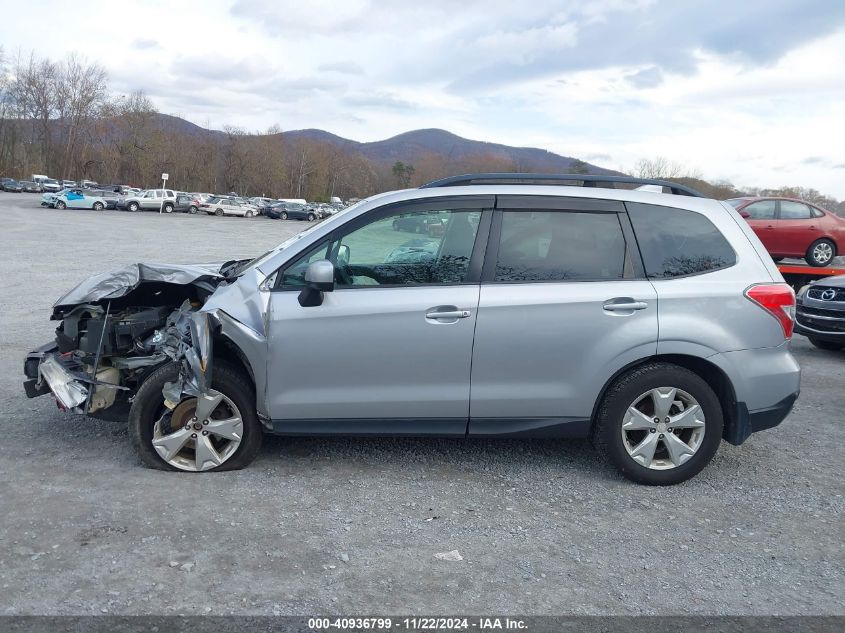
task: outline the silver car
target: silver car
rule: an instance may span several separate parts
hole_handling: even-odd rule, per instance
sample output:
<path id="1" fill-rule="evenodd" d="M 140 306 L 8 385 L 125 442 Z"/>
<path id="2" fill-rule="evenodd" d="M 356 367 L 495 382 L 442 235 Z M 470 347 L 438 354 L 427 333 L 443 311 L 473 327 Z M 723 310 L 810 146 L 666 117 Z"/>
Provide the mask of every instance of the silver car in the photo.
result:
<path id="1" fill-rule="evenodd" d="M 152 189 L 144 191 L 118 199 L 116 206 L 119 209 L 124 209 L 131 212 L 142 211 L 162 211 L 166 213 L 172 213 L 175 207 L 176 198 L 176 194 L 173 190 L 161 189 Z"/>
<path id="2" fill-rule="evenodd" d="M 333 216 L 253 260 L 196 266 L 140 264 L 90 278 L 56 301 L 57 338 L 31 353 L 25 361 L 25 388 L 30 397 L 52 392 L 62 409 L 99 416 L 128 412 L 130 435 L 144 465 L 167 470 L 202 471 L 243 468 L 257 455 L 265 432 L 286 435 L 430 435 L 456 437 L 587 437 L 627 478 L 644 484 L 671 485 L 695 476 L 711 459 L 723 440 L 738 446 L 755 432 L 777 425 L 788 415 L 799 393 L 800 369 L 789 350 L 796 298 L 750 228 L 732 207 L 675 184 L 611 176 L 483 174 L 445 179 L 417 189 L 376 195 Z M 394 230 L 392 221 L 410 214 L 446 218 L 442 231 L 425 237 Z M 646 184 L 651 190 L 612 189 L 616 182 Z"/>

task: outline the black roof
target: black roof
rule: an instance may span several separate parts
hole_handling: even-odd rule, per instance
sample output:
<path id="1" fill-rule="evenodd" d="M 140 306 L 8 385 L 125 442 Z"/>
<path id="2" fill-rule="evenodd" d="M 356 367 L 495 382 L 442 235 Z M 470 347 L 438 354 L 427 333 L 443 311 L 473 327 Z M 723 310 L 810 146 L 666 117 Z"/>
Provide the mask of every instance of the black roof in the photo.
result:
<path id="1" fill-rule="evenodd" d="M 640 178 L 626 176 L 573 174 L 521 173 L 478 173 L 453 176 L 430 182 L 421 186 L 421 188 L 429 188 L 486 184 L 534 184 L 597 187 L 598 183 L 621 184 L 655 185 L 667 188 L 672 194 L 699 197 L 706 197 L 698 191 L 690 187 L 665 180 Z"/>

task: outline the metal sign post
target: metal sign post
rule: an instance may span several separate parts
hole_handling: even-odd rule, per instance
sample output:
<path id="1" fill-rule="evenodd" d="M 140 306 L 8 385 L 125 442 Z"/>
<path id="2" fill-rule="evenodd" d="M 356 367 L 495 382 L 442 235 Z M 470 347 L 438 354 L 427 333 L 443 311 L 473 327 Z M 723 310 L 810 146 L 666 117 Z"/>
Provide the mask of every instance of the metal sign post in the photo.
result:
<path id="1" fill-rule="evenodd" d="M 169 173 L 162 173 L 161 177 L 162 179 L 162 196 L 159 213 L 162 214 L 164 204 L 165 192 L 166 182 L 169 177 Z"/>

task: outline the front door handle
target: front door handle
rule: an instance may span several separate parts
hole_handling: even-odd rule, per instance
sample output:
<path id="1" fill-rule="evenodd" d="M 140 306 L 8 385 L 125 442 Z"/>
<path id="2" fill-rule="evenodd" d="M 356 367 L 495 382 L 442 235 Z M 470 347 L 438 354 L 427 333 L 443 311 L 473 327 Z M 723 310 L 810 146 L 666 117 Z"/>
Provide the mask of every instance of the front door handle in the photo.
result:
<path id="1" fill-rule="evenodd" d="M 628 298 L 619 298 L 615 299 L 611 299 L 603 304 L 603 310 L 614 312 L 633 311 L 646 309 L 649 306 L 647 302 L 638 301 Z"/>
<path id="2" fill-rule="evenodd" d="M 437 308 L 432 308 L 427 311 L 425 315 L 426 319 L 435 320 L 455 320 L 469 317 L 471 313 L 467 310 L 460 310 L 453 306 L 445 306 Z"/>

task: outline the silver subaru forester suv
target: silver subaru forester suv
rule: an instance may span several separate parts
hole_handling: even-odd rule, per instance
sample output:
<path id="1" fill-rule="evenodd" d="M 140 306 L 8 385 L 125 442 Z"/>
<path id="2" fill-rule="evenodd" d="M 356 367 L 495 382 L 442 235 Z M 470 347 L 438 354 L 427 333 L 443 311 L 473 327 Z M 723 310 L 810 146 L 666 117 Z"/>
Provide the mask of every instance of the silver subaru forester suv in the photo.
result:
<path id="1" fill-rule="evenodd" d="M 242 468 L 258 454 L 264 432 L 286 435 L 429 435 L 459 437 L 588 437 L 626 477 L 644 484 L 674 484 L 694 476 L 710 461 L 723 439 L 738 446 L 754 432 L 780 424 L 799 394 L 800 370 L 789 349 L 796 298 L 755 235 L 732 207 L 677 184 L 608 176 L 521 174 L 479 174 L 443 179 L 420 188 L 377 195 L 339 213 L 255 259 L 211 265 L 138 264 L 88 279 L 55 302 L 53 317 L 60 322 L 55 340 L 32 352 L 25 361 L 26 391 L 30 397 L 52 392 L 62 409 L 95 416 L 128 415 L 131 436 L 144 465 L 187 472 Z"/>

